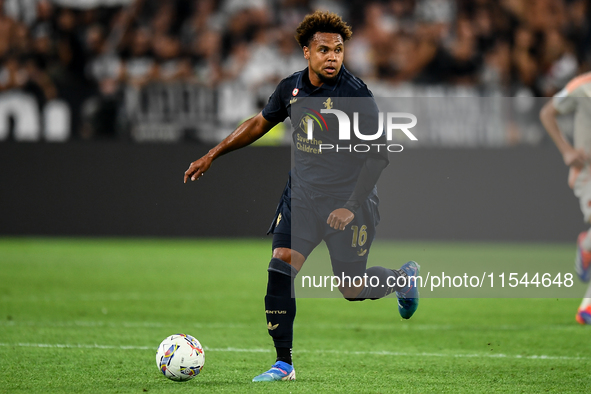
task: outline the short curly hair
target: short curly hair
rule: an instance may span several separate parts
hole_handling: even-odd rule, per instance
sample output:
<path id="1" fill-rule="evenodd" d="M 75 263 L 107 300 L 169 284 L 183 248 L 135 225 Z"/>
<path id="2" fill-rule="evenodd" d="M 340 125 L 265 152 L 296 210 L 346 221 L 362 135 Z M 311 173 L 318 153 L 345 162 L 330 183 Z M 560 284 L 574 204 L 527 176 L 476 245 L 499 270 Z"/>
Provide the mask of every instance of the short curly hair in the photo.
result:
<path id="1" fill-rule="evenodd" d="M 352 35 L 352 29 L 339 15 L 326 11 L 315 11 L 314 13 L 308 14 L 300 24 L 296 30 L 295 38 L 301 47 L 309 46 L 310 41 L 316 33 L 336 33 L 341 35 L 344 42 L 350 39 Z"/>

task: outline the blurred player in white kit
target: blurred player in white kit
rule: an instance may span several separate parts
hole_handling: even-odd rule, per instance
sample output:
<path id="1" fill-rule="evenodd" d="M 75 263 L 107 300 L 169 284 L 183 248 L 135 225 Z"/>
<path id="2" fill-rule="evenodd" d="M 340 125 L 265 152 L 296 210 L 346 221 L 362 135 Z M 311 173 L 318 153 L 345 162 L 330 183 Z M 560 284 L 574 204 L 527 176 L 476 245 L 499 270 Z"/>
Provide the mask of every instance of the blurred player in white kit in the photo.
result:
<path id="1" fill-rule="evenodd" d="M 540 113 L 541 121 L 562 155 L 566 165 L 570 167 L 568 183 L 579 200 L 585 223 L 591 224 L 591 71 L 574 78 L 543 107 Z M 591 275 L 591 231 L 588 230 L 579 234 L 577 241 L 577 251 L 575 259 L 575 268 L 580 279 L 584 282 L 589 282 Z M 591 325 L 591 284 L 590 284 L 579 308 L 576 317 L 578 323 Z M 556 116 L 566 114 L 574 114 L 574 129 L 573 146 L 566 138 L 557 123 Z"/>

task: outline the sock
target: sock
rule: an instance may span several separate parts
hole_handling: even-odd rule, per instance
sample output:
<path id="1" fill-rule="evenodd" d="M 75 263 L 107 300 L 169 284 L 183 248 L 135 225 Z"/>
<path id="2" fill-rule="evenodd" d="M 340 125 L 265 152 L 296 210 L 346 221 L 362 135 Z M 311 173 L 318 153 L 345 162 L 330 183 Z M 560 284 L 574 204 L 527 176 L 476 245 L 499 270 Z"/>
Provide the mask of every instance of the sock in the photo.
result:
<path id="1" fill-rule="evenodd" d="M 374 266 L 366 270 L 366 274 L 368 278 L 366 287 L 360 293 L 355 300 L 359 300 L 370 299 L 375 300 L 387 296 L 393 292 L 401 289 L 396 284 L 396 279 L 401 276 L 406 276 L 406 272 L 399 270 L 394 270 L 378 266 Z M 379 278 L 379 282 L 373 281 L 373 283 L 380 283 L 375 288 L 370 285 L 370 280 L 371 276 Z M 394 286 L 389 287 L 388 282 Z M 392 277 L 389 281 L 388 277 Z M 383 283 L 384 287 L 381 287 Z"/>
<path id="2" fill-rule="evenodd" d="M 282 361 L 292 365 L 292 350 L 291 348 L 283 347 L 276 347 L 276 351 L 277 355 L 276 361 Z"/>
<path id="3" fill-rule="evenodd" d="M 584 309 L 591 305 L 591 283 L 590 283 L 587 289 L 581 304 L 580 307 L 580 309 Z"/>
<path id="4" fill-rule="evenodd" d="M 587 251 L 591 251 L 591 230 L 589 230 L 584 238 L 581 243 L 582 248 L 586 250 Z"/>
<path id="5" fill-rule="evenodd" d="M 269 264 L 268 275 L 267 295 L 265 297 L 265 309 L 269 335 L 273 338 L 274 344 L 277 349 L 282 348 L 291 349 L 293 340 L 293 324 L 296 313 L 296 304 L 293 284 L 297 271 L 292 266 L 277 258 L 273 258 Z M 284 350 L 281 350 L 281 357 L 284 357 Z M 289 360 L 291 364 L 291 351 L 290 349 Z M 280 357 L 278 349 L 278 358 Z"/>

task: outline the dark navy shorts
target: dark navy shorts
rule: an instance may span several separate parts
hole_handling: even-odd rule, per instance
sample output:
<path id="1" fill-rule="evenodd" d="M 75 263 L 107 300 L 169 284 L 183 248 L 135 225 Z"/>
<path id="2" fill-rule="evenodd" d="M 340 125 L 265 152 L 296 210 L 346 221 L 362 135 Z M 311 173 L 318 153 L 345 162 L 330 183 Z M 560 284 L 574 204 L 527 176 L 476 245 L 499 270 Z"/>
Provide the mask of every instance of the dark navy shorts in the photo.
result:
<path id="1" fill-rule="evenodd" d="M 326 222 L 331 212 L 338 208 L 342 208 L 346 201 L 319 194 L 302 188 L 292 189 L 289 179 L 280 200 L 274 218 L 268 233 L 274 234 L 273 249 L 280 247 L 289 248 L 297 251 L 307 258 L 312 251 L 324 239 L 333 262 L 337 261 L 342 263 L 367 262 L 370 249 L 375 236 L 376 228 L 380 219 L 378 209 L 379 199 L 375 196 L 368 198 L 356 212 L 354 220 L 343 230 L 337 230 L 330 227 Z"/>

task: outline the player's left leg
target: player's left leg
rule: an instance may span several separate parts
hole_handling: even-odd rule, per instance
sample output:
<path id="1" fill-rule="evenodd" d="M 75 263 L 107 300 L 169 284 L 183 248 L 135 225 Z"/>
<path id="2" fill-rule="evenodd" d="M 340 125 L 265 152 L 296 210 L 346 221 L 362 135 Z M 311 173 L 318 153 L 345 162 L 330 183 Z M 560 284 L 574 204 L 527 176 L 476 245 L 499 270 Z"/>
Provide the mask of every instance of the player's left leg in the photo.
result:
<path id="1" fill-rule="evenodd" d="M 591 277 L 591 230 L 580 233 L 577 239 L 577 251 L 575 259 L 575 269 L 580 279 L 584 282 L 588 282 Z M 578 197 L 581 211 L 587 224 L 591 224 L 591 176 L 589 167 L 585 167 L 578 175 L 574 181 L 573 193 Z"/>
<path id="2" fill-rule="evenodd" d="M 581 324 L 586 324 L 591 325 L 591 283 L 590 283 L 581 304 L 578 310 L 576 317 L 577 322 Z"/>
<path id="3" fill-rule="evenodd" d="M 577 239 L 577 249 L 575 259 L 575 269 L 580 279 L 584 282 L 588 282 L 591 277 L 591 230 L 580 233 Z M 582 171 L 580 171 L 574 180 L 573 190 L 575 195 L 579 198 L 580 208 L 584 216 L 584 219 L 587 224 L 591 224 L 591 174 L 589 174 L 589 167 L 585 167 Z M 580 324 L 591 324 L 591 283 L 577 312 L 576 319 Z"/>
<path id="4" fill-rule="evenodd" d="M 588 282 L 591 278 L 591 230 L 580 233 L 577 239 L 577 249 L 575 259 L 575 269 L 580 279 L 584 282 Z M 591 224 L 591 184 L 589 172 L 589 167 L 582 170 L 574 181 L 574 193 L 579 199 L 580 207 L 586 222 Z M 577 311 L 576 320 L 581 324 L 591 324 L 591 283 Z"/>
<path id="5" fill-rule="evenodd" d="M 410 318 L 418 308 L 419 298 L 417 283 L 417 278 L 419 274 L 419 265 L 412 261 L 405 264 L 399 269 L 392 269 L 380 266 L 376 266 L 366 269 L 367 258 L 375 235 L 376 226 L 379 221 L 376 202 L 369 200 L 355 213 L 355 218 L 345 230 L 329 230 L 325 240 L 330 253 L 334 276 L 340 278 L 340 291 L 347 300 L 354 301 L 383 298 L 395 291 L 398 298 L 398 307 L 400 315 L 406 319 Z M 361 277 L 364 281 L 354 281 L 354 277 Z"/>
<path id="6" fill-rule="evenodd" d="M 339 290 L 348 301 L 362 301 L 367 299 L 374 300 L 385 297 L 396 291 L 399 313 L 405 319 L 410 319 L 418 307 L 419 299 L 418 288 L 416 284 L 420 268 L 416 262 L 410 260 L 399 269 L 392 269 L 375 265 L 365 270 L 366 262 L 347 263 L 332 259 L 333 272 L 340 282 Z"/>
<path id="7" fill-rule="evenodd" d="M 580 279 L 584 282 L 589 282 L 591 275 L 591 231 L 587 231 L 579 234 L 577 241 L 577 251 L 575 259 L 575 268 L 578 275 Z"/>
<path id="8" fill-rule="evenodd" d="M 582 281 L 587 282 L 589 281 L 591 274 L 591 230 L 580 234 L 577 241 L 577 252 L 575 260 L 575 268 L 577 273 Z M 581 324 L 587 324 L 591 325 L 591 283 L 590 283 L 583 299 L 577 312 L 576 317 L 577 322 Z"/>

